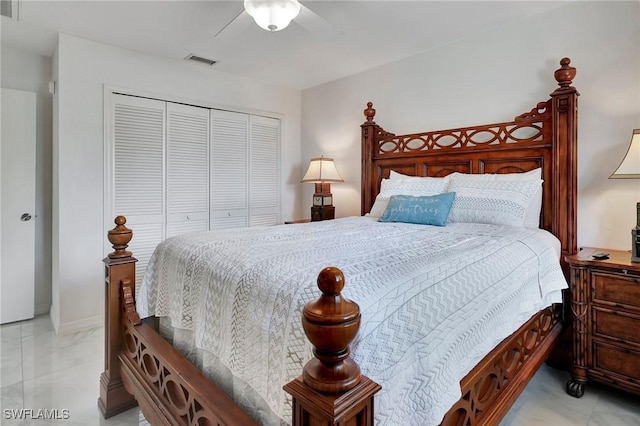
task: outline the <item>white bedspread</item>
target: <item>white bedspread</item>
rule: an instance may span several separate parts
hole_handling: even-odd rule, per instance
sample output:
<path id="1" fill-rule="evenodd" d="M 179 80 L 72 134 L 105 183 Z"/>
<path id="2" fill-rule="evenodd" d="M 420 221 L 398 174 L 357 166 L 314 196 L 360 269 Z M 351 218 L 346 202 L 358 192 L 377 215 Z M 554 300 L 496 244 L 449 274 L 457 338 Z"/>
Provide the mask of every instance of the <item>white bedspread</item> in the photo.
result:
<path id="1" fill-rule="evenodd" d="M 376 398 L 376 423 L 382 425 L 438 425 L 452 404 L 460 398 L 459 382 L 492 348 L 543 307 L 561 301 L 560 290 L 567 286 L 559 265 L 559 242 L 547 231 L 499 226 L 458 223 L 440 227 L 378 222 L 365 216 L 313 223 L 189 234 L 168 239 L 159 245 L 150 263 L 139 293 L 138 310 L 142 316 L 168 316 L 174 329 L 188 330 L 190 345 L 206 352 L 232 374 L 231 385 L 226 377 L 224 387 L 232 394 L 263 423 L 290 421 L 291 406 L 281 386 L 300 374 L 304 364 L 313 354 L 301 328 L 301 311 L 304 304 L 320 296 L 315 281 L 320 270 L 327 266 L 341 267 L 347 280 L 343 295 L 361 305 L 362 326 L 352 346 L 352 355 L 365 374 L 383 386 Z"/>

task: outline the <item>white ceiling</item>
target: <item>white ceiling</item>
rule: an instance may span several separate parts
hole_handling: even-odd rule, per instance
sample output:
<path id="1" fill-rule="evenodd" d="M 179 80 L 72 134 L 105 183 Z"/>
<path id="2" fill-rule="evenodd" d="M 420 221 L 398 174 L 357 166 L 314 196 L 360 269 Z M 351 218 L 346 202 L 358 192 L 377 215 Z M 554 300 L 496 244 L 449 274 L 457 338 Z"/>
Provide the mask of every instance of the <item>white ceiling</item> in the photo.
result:
<path id="1" fill-rule="evenodd" d="M 46 56 L 52 56 L 59 32 L 133 50 L 180 60 L 191 53 L 220 61 L 212 69 L 254 78 L 267 82 L 300 89 L 311 87 L 422 52 L 505 25 L 511 25 L 564 5 L 569 1 L 301 1 L 307 7 L 337 28 L 337 36 L 330 39 L 318 38 L 295 21 L 284 30 L 272 33 L 262 30 L 249 19 L 238 19 L 216 37 L 217 33 L 243 11 L 243 1 L 198 1 L 184 0 L 162 1 L 53 1 L 19 0 L 19 18 L 16 22 L 2 16 L 1 27 L 2 44 Z"/>

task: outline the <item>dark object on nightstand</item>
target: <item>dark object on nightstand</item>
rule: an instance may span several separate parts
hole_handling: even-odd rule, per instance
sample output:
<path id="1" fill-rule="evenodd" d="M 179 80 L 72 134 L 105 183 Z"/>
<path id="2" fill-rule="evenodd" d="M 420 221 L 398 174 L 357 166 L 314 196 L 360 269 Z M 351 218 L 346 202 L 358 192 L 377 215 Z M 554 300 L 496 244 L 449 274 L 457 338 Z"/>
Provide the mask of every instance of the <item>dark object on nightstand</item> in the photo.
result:
<path id="1" fill-rule="evenodd" d="M 631 230 L 632 236 L 632 254 L 631 261 L 636 263 L 640 263 L 640 202 L 636 204 L 637 210 L 637 224 L 635 228 Z"/>
<path id="2" fill-rule="evenodd" d="M 594 259 L 601 260 L 608 259 L 609 257 L 609 253 L 603 252 L 595 252 L 597 253 L 592 254 L 592 256 Z"/>
<path id="3" fill-rule="evenodd" d="M 594 255 L 604 250 L 593 248 L 585 248 L 575 255 L 564 257 L 570 268 L 571 307 L 573 326 L 573 364 L 570 379 L 567 383 L 567 393 L 578 398 L 584 394 L 585 386 L 590 379 L 640 395 L 640 264 L 631 263 L 628 251 L 608 250 L 609 259 L 596 259 Z"/>
<path id="4" fill-rule="evenodd" d="M 640 263 L 640 226 L 632 230 L 632 254 L 631 261 L 635 263 Z M 640 206 L 640 202 L 638 205 Z"/>

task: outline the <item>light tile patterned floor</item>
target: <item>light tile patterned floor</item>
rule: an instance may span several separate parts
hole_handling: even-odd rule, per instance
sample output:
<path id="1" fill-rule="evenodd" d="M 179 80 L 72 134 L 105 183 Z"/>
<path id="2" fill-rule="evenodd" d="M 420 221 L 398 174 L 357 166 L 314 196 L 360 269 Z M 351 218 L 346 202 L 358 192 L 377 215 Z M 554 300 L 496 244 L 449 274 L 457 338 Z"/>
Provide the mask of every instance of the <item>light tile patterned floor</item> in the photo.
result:
<path id="1" fill-rule="evenodd" d="M 133 409 L 107 420 L 102 419 L 97 407 L 99 375 L 103 369 L 103 329 L 95 329 L 62 336 L 55 336 L 48 316 L 40 316 L 33 320 L 1 326 L 0 391 L 0 425 L 46 425 L 50 424 L 71 425 L 139 426 L 139 410 Z M 514 405 L 500 426 L 627 426 L 640 425 L 640 398 L 597 385 L 590 385 L 582 398 L 578 399 L 568 396 L 564 391 L 564 384 L 568 377 L 567 373 L 543 366 Z M 61 420 L 7 420 L 5 409 L 58 409 L 61 418 L 63 409 L 68 410 L 69 418 Z"/>

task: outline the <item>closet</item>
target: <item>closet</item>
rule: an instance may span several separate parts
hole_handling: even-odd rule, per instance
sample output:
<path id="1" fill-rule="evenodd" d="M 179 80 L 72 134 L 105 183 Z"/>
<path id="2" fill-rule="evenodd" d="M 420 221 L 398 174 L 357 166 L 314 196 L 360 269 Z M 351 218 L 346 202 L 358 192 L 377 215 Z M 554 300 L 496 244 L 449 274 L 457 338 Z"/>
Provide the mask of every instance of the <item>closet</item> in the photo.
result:
<path id="1" fill-rule="evenodd" d="M 106 227 L 110 228 L 115 215 L 126 215 L 128 226 L 134 230 L 134 237 L 129 247 L 138 260 L 136 281 L 140 283 L 153 249 L 165 238 L 189 232 L 262 225 L 274 225 L 280 223 L 280 169 L 279 165 L 280 119 L 238 112 L 221 110 L 119 94 L 111 94 L 106 117 L 105 218 Z"/>

